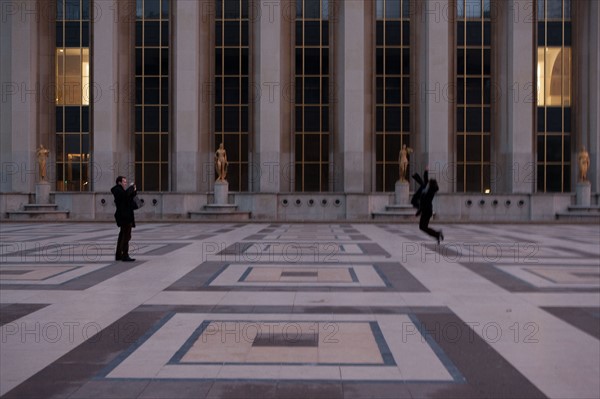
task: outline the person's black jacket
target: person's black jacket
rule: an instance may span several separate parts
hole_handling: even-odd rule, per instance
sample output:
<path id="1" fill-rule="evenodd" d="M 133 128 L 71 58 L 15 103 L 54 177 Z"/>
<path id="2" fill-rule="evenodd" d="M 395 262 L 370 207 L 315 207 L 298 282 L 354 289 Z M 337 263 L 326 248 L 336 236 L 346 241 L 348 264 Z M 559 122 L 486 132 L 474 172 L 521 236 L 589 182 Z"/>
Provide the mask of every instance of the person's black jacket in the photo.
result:
<path id="1" fill-rule="evenodd" d="M 439 191 L 439 187 L 436 180 L 434 179 L 429 182 L 424 190 L 423 190 L 420 201 L 420 206 L 419 211 L 424 214 L 431 215 L 433 214 L 433 199 L 437 191 Z"/>
<path id="2" fill-rule="evenodd" d="M 132 227 L 135 227 L 135 223 L 133 202 L 133 198 L 137 193 L 133 185 L 128 187 L 126 191 L 121 185 L 117 184 L 111 190 L 112 194 L 113 194 L 116 207 L 115 218 L 118 227 L 120 227 L 125 224 L 132 224 Z"/>
<path id="3" fill-rule="evenodd" d="M 427 185 L 428 181 L 428 171 L 426 170 L 424 171 L 423 180 L 418 173 L 413 174 L 412 177 L 419 185 L 419 187 L 413 195 L 411 199 L 411 203 L 415 209 L 420 209 L 420 202 L 423 191 Z M 419 211 L 417 215 L 420 213 Z"/>

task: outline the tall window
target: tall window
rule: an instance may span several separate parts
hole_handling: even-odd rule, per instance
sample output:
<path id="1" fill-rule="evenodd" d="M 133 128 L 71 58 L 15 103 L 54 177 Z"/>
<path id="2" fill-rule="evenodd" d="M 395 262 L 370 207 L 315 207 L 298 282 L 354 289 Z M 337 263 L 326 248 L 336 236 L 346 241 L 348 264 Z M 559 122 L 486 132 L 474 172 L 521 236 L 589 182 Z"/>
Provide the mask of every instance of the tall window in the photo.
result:
<path id="1" fill-rule="evenodd" d="M 248 191 L 248 169 L 249 91 L 249 8 L 247 0 L 216 0 L 215 32 L 215 124 L 215 151 L 222 142 L 227 152 L 228 165 L 227 178 L 230 188 L 235 191 Z"/>
<path id="2" fill-rule="evenodd" d="M 457 0 L 456 59 L 457 74 L 456 81 L 456 122 L 457 192 L 490 192 L 490 161 L 491 76 L 491 35 L 490 0 Z"/>
<path id="3" fill-rule="evenodd" d="M 571 178 L 571 0 L 537 0 L 537 42 L 538 46 L 537 57 L 537 127 L 536 131 L 537 151 L 537 190 L 541 192 L 559 192 L 570 191 Z"/>
<path id="4" fill-rule="evenodd" d="M 136 0 L 135 66 L 135 179 L 138 189 L 148 191 L 167 191 L 169 187 L 169 55 L 169 0 Z"/>
<path id="5" fill-rule="evenodd" d="M 295 191 L 329 191 L 329 154 L 330 150 L 329 97 L 329 5 L 329 0 L 296 0 L 295 64 L 295 127 L 294 136 L 295 158 Z"/>
<path id="6" fill-rule="evenodd" d="M 89 191 L 90 155 L 90 0 L 57 0 L 56 31 L 56 191 Z"/>
<path id="7" fill-rule="evenodd" d="M 377 0 L 376 5 L 376 133 L 376 191 L 394 191 L 395 183 L 399 178 L 399 152 L 403 144 L 410 146 L 410 24 L 410 0 Z"/>

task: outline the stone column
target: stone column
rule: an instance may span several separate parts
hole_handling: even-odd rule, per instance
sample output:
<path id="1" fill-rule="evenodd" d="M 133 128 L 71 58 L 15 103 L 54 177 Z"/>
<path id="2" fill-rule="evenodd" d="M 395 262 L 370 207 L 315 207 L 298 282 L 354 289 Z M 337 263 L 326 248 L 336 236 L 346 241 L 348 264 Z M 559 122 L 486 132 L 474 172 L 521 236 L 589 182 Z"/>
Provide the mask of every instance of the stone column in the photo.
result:
<path id="1" fill-rule="evenodd" d="M 12 27 L 14 16 L 6 14 L 4 17 L 4 10 L 2 14 L 3 18 L 0 21 L 0 47 L 2 55 L 0 58 L 0 81 L 2 85 L 2 96 L 0 106 L 0 140 L 0 192 L 8 192 L 12 191 L 12 180 L 15 167 L 12 161 L 12 94 L 9 97 L 7 90 L 12 81 L 12 54 L 13 50 L 12 45 Z M 12 90 L 16 91 L 15 85 L 12 85 Z"/>
<path id="2" fill-rule="evenodd" d="M 334 159 L 334 191 L 343 191 L 351 193 L 362 193 L 366 190 L 365 180 L 366 174 L 371 172 L 371 166 L 365 163 L 365 143 L 370 132 L 365 130 L 367 75 L 371 53 L 367 51 L 372 48 L 371 43 L 367 41 L 367 37 L 372 38 L 371 32 L 366 32 L 366 16 L 372 16 L 372 2 L 354 1 L 341 1 L 334 4 L 338 5 L 331 14 L 332 18 L 330 29 L 336 28 L 334 48 L 336 49 L 334 62 L 335 68 L 334 93 L 335 127 L 334 132 L 335 151 L 336 155 Z"/>
<path id="3" fill-rule="evenodd" d="M 454 108 L 451 96 L 454 79 L 454 69 L 451 64 L 454 38 L 452 25 L 454 12 L 451 0 L 431 0 L 417 3 L 411 23 L 415 24 L 413 44 L 415 63 L 414 85 L 416 94 L 415 101 L 415 126 L 413 136 L 416 140 L 414 158 L 417 163 L 417 172 L 421 173 L 427 165 L 430 171 L 430 177 L 437 179 L 440 187 L 440 192 L 454 191 L 455 165 L 451 162 L 454 158 L 453 138 L 455 134 L 453 112 Z"/>
<path id="4" fill-rule="evenodd" d="M 533 53 L 538 50 L 534 41 L 535 15 L 534 0 L 516 0 L 510 1 L 500 0 L 492 4 L 493 42 L 497 49 L 494 66 L 492 104 L 494 119 L 492 138 L 492 188 L 493 192 L 512 193 L 532 193 L 534 188 L 535 154 L 533 146 L 535 131 L 534 116 L 536 111 L 535 92 L 536 85 Z"/>
<path id="5" fill-rule="evenodd" d="M 282 143 L 282 132 L 289 132 L 289 128 L 284 128 L 282 113 L 289 104 L 289 99 L 284 87 L 282 78 L 285 72 L 282 49 L 292 45 L 289 35 L 285 35 L 285 24 L 289 24 L 287 10 L 284 3 L 266 0 L 256 2 L 255 7 L 251 8 L 254 38 L 252 43 L 254 47 L 253 72 L 255 93 L 251 96 L 254 100 L 250 106 L 254 105 L 254 154 L 250 168 L 250 185 L 253 191 L 264 193 L 276 193 L 282 190 L 282 177 L 280 174 L 283 170 L 280 155 Z M 290 190 L 287 186 L 283 190 Z"/>
<path id="6" fill-rule="evenodd" d="M 93 165 L 91 171 L 94 191 L 108 191 L 114 185 L 117 175 L 125 175 L 132 183 L 135 176 L 133 146 L 133 130 L 132 117 L 135 98 L 134 89 L 133 43 L 135 18 L 135 0 L 120 0 L 119 2 L 107 1 L 96 1 L 91 9 L 93 13 L 91 17 L 93 30 L 91 52 L 93 56 L 91 82 L 93 92 L 91 101 L 93 150 L 92 157 Z"/>
<path id="7" fill-rule="evenodd" d="M 200 126 L 200 116 L 201 100 L 203 105 L 210 104 L 210 97 L 200 90 L 208 90 L 210 82 L 207 71 L 201 77 L 200 64 L 200 59 L 208 58 L 210 46 L 203 46 L 203 53 L 200 52 L 200 35 L 201 11 L 209 11 L 202 8 L 204 2 L 194 1 L 175 1 L 174 28 L 172 40 L 173 77 L 172 82 L 174 103 L 172 111 L 173 141 L 173 190 L 179 192 L 194 192 L 199 190 L 200 181 L 204 181 L 206 185 L 213 179 L 207 164 L 200 168 L 199 148 Z M 203 13 L 203 18 L 208 18 L 211 14 Z M 202 134 L 209 136 L 208 128 Z"/>
<path id="8" fill-rule="evenodd" d="M 587 178 L 591 185 L 591 191 L 598 193 L 600 189 L 600 136 L 600 80 L 597 73 L 600 68 L 600 53 L 598 49 L 600 45 L 600 6 L 598 1 L 577 1 L 572 4 L 573 38 L 573 61 L 574 87 L 572 101 L 575 118 L 574 142 L 572 142 L 572 176 L 573 182 L 578 182 L 579 168 L 577 160 L 577 155 L 582 146 L 586 146 L 590 157 L 590 165 Z"/>
<path id="9" fill-rule="evenodd" d="M 40 81 L 39 69 L 41 61 L 40 52 L 40 24 L 47 21 L 47 9 L 43 2 L 36 0 L 26 0 L 19 2 L 2 3 L 2 37 L 0 38 L 2 46 L 2 118 L 2 148 L 1 152 L 2 168 L 2 190 L 17 192 L 32 192 L 37 178 L 37 167 L 35 154 L 40 122 L 39 103 L 44 100 L 43 89 L 47 95 L 49 88 L 46 82 Z M 46 10 L 46 14 L 42 15 L 42 8 Z"/>

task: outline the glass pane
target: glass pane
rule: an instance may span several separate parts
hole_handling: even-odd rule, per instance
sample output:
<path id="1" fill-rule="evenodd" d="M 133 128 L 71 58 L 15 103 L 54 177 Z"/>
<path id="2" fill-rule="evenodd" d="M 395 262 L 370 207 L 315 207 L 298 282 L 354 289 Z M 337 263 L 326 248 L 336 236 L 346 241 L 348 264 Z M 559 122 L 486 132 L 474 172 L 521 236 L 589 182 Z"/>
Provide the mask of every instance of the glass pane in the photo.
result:
<path id="1" fill-rule="evenodd" d="M 304 45 L 309 46 L 319 45 L 321 42 L 321 30 L 320 32 L 321 23 L 318 21 L 306 21 L 304 25 Z"/>
<path id="2" fill-rule="evenodd" d="M 564 19 L 566 20 L 570 20 L 571 18 L 571 0 L 564 0 Z"/>
<path id="3" fill-rule="evenodd" d="M 144 51 L 144 75 L 160 75 L 160 49 L 156 48 L 145 48 Z"/>
<path id="4" fill-rule="evenodd" d="M 546 135 L 546 162 L 562 162 L 562 155 L 563 151 L 562 144 L 562 135 Z"/>
<path id="5" fill-rule="evenodd" d="M 144 182 L 143 180 L 144 191 L 159 191 L 159 172 L 160 164 L 156 163 L 145 163 L 144 166 Z"/>
<path id="6" fill-rule="evenodd" d="M 386 94 L 385 100 L 387 104 L 400 104 L 401 100 L 401 90 L 400 92 L 401 78 L 388 78 L 385 80 L 386 84 L 385 92 Z"/>
<path id="7" fill-rule="evenodd" d="M 466 67 L 466 73 L 470 75 L 482 75 L 482 51 L 479 49 L 466 49 L 466 59 L 465 63 Z"/>
<path id="8" fill-rule="evenodd" d="M 143 144 L 144 152 L 144 162 L 158 162 L 159 160 L 160 149 L 159 146 L 159 134 L 144 134 Z"/>
<path id="9" fill-rule="evenodd" d="M 480 135 L 465 135 L 466 150 L 466 154 L 465 154 L 467 162 L 482 162 L 482 139 Z"/>
<path id="10" fill-rule="evenodd" d="M 240 120 L 239 115 L 239 107 L 224 107 L 224 132 L 239 132 L 240 129 L 239 124 Z"/>
<path id="11" fill-rule="evenodd" d="M 466 192 L 482 192 L 481 181 L 481 173 L 482 173 L 480 165 L 465 165 L 466 181 Z"/>
<path id="12" fill-rule="evenodd" d="M 401 43 L 401 35 L 402 31 L 401 30 L 400 21 L 387 21 L 385 24 L 385 44 L 389 46 L 399 46 Z"/>
<path id="13" fill-rule="evenodd" d="M 385 0 L 376 0 L 376 17 L 378 20 L 383 19 L 384 11 L 384 4 Z"/>
<path id="14" fill-rule="evenodd" d="M 461 18 L 464 17 L 464 0 L 456 0 L 457 8 L 457 17 Z"/>
<path id="15" fill-rule="evenodd" d="M 240 5 L 239 0 L 225 0 L 223 4 L 224 4 L 224 18 L 229 19 L 239 19 L 241 15 L 240 10 Z"/>
<path id="16" fill-rule="evenodd" d="M 150 106 L 145 106 L 143 110 L 144 122 L 144 132 L 159 132 L 159 123 L 160 107 Z"/>
<path id="17" fill-rule="evenodd" d="M 223 44 L 226 46 L 240 46 L 240 23 L 237 21 L 225 21 L 224 27 L 223 38 Z"/>
<path id="18" fill-rule="evenodd" d="M 385 48 L 385 55 L 386 56 L 385 63 L 385 74 L 401 74 L 401 69 L 402 65 L 401 58 L 401 49 L 397 48 Z"/>
<path id="19" fill-rule="evenodd" d="M 169 17 L 169 0 L 162 0 L 162 18 L 165 19 Z"/>
<path id="20" fill-rule="evenodd" d="M 80 18 L 80 4 L 79 0 L 65 0 L 65 11 L 64 15 L 66 20 L 79 20 Z"/>
<path id="21" fill-rule="evenodd" d="M 158 77 L 153 77 L 149 78 L 144 78 L 144 104 L 159 104 L 160 94 L 159 88 L 160 80 Z"/>
<path id="22" fill-rule="evenodd" d="M 144 42 L 143 40 L 145 46 L 160 46 L 160 22 L 156 21 L 148 21 L 144 23 Z"/>
<path id="23" fill-rule="evenodd" d="M 321 7 L 320 0 L 304 0 L 304 18 L 320 18 L 321 16 Z"/>
<path id="24" fill-rule="evenodd" d="M 562 6 L 563 8 L 562 0 L 546 0 L 546 17 L 549 19 L 561 19 L 562 17 Z"/>
<path id="25" fill-rule="evenodd" d="M 238 48 L 224 48 L 224 74 L 231 75 L 238 75 L 240 72 L 240 53 Z"/>
<path id="26" fill-rule="evenodd" d="M 482 31 L 482 24 L 479 22 L 466 22 L 466 45 L 475 45 L 479 46 L 483 44 Z"/>
<path id="27" fill-rule="evenodd" d="M 321 142 L 320 135 L 316 134 L 303 134 L 304 140 L 304 161 L 309 162 L 316 162 L 320 161 L 320 154 L 321 150 L 320 145 Z"/>
<path id="28" fill-rule="evenodd" d="M 320 107 L 304 107 L 304 132 L 319 132 L 321 127 Z"/>
<path id="29" fill-rule="evenodd" d="M 400 0 L 386 0 L 386 4 L 385 8 L 386 14 L 386 18 L 400 18 L 401 16 L 401 7 Z"/>
<path id="30" fill-rule="evenodd" d="M 316 75 L 320 74 L 320 49 L 316 48 L 306 48 L 304 51 L 304 70 L 306 75 Z"/>
<path id="31" fill-rule="evenodd" d="M 64 41 L 65 47 L 81 47 L 80 34 L 80 22 L 65 22 L 65 32 Z"/>
<path id="32" fill-rule="evenodd" d="M 481 108 L 477 107 L 467 107 L 466 110 L 466 132 L 478 132 L 482 131 L 482 123 Z"/>
<path id="33" fill-rule="evenodd" d="M 80 132 L 80 125 L 81 121 L 80 116 L 80 107 L 76 106 L 70 106 L 68 107 L 64 107 L 65 111 L 65 118 L 64 122 L 65 128 L 65 132 Z"/>
<path id="34" fill-rule="evenodd" d="M 385 128 L 387 132 L 399 132 L 401 129 L 401 107 L 387 107 L 385 111 Z"/>
<path id="35" fill-rule="evenodd" d="M 144 0 L 144 17 L 148 19 L 160 19 L 160 8 L 161 10 L 160 0 Z"/>
<path id="36" fill-rule="evenodd" d="M 478 18 L 482 16 L 481 1 L 483 0 L 466 0 L 465 9 L 465 13 L 467 18 Z"/>

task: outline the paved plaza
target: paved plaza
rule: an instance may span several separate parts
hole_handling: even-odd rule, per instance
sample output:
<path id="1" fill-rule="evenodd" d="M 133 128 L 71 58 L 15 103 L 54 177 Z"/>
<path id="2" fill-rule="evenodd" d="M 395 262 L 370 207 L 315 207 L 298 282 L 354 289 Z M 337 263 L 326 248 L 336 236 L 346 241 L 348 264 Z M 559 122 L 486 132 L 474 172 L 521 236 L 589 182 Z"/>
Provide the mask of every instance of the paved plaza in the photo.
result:
<path id="1" fill-rule="evenodd" d="M 1 223 L 0 310 L 0 394 L 8 398 L 486 398 L 600 398 L 600 229 L 599 225 L 533 224 L 435 224 L 443 229 L 446 240 L 439 245 L 418 230 L 417 224 L 139 223 L 133 234 L 130 263 L 113 261 L 118 228 L 109 223 Z"/>

